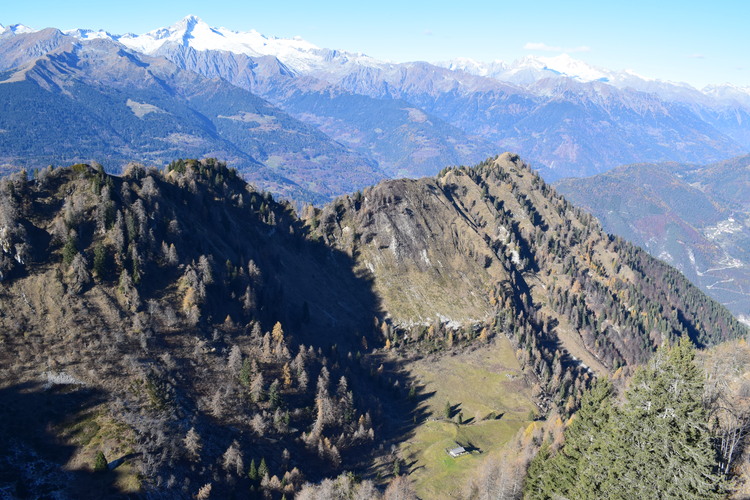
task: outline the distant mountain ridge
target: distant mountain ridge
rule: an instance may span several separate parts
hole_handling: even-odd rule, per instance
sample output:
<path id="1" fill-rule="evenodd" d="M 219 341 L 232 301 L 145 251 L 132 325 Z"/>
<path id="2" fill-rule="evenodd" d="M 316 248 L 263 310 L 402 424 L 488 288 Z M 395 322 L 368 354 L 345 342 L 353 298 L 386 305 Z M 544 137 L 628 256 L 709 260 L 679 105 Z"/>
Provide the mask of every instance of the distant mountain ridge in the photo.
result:
<path id="1" fill-rule="evenodd" d="M 401 64 L 379 60 L 364 54 L 332 49 L 321 48 L 299 37 L 285 38 L 266 36 L 254 30 L 243 32 L 211 27 L 195 15 L 189 15 L 169 27 L 160 28 L 141 35 L 130 34 L 114 35 L 107 32 L 84 29 L 71 30 L 67 33 L 82 39 L 101 38 L 112 38 L 139 52 L 156 53 L 165 45 L 175 43 L 201 51 L 218 50 L 255 57 L 273 55 L 298 74 L 320 73 L 331 81 L 352 66 L 383 69 L 396 67 Z M 563 53 L 554 57 L 526 56 L 510 63 L 499 60 L 484 62 L 466 58 L 435 62 L 435 66 L 510 83 L 522 85 L 549 78 L 569 78 L 585 83 L 596 81 L 608 83 L 619 88 L 628 88 L 656 93 L 663 97 L 668 96 L 668 91 L 658 92 L 658 88 L 665 89 L 671 87 L 671 92 L 697 92 L 721 100 L 727 99 L 726 93 L 735 92 L 750 99 L 750 88 L 733 86 L 729 84 L 711 85 L 699 91 L 688 84 L 665 81 L 639 75 L 631 70 L 615 71 L 593 66 Z"/>
<path id="2" fill-rule="evenodd" d="M 140 35 L 111 35 L 102 31 L 78 30 L 70 33 L 82 39 L 109 37 L 137 51 L 166 57 L 183 68 L 226 79 L 268 99 L 300 119 L 324 130 L 349 147 L 360 151 L 375 150 L 387 134 L 377 134 L 378 127 L 352 112 L 341 113 L 342 93 L 377 99 L 364 107 L 383 106 L 386 100 L 402 100 L 427 115 L 433 124 L 437 119 L 459 130 L 446 137 L 439 131 L 415 130 L 405 115 L 388 117 L 389 129 L 401 131 L 400 140 L 393 139 L 386 148 L 417 164 L 413 171 L 387 154 L 372 153 L 383 170 L 399 175 L 415 176 L 435 173 L 441 163 L 473 163 L 497 150 L 513 150 L 530 159 L 549 179 L 598 173 L 625 163 L 664 161 L 697 162 L 718 161 L 750 150 L 750 90 L 719 85 L 701 91 L 686 85 L 645 78 L 630 71 L 613 71 L 594 67 L 565 55 L 547 58 L 530 56 L 509 64 L 499 61 L 486 64 L 466 59 L 437 63 L 392 63 L 356 53 L 321 48 L 300 38 L 286 39 L 265 36 L 255 31 L 241 32 L 211 27 L 195 16 L 189 16 L 171 26 Z M 409 146 L 400 150 L 406 136 Z M 423 142 L 428 144 L 422 152 L 419 147 Z"/>
<path id="3" fill-rule="evenodd" d="M 119 43 L 103 38 L 82 41 L 53 29 L 0 37 L 0 98 L 5 110 L 0 119 L 0 160 L 17 166 L 38 167 L 53 163 L 97 160 L 114 169 L 134 159 L 148 163 L 165 164 L 178 157 L 197 156 L 218 156 L 227 160 L 264 187 L 300 200 L 323 201 L 342 192 L 351 191 L 385 177 L 374 162 L 352 152 L 317 129 L 297 120 L 251 93 L 218 79 L 209 79 L 190 71 L 181 70 L 165 59 L 132 52 Z"/>
<path id="4" fill-rule="evenodd" d="M 564 177 L 596 174 L 623 164 L 671 161 L 694 163 L 718 161 L 750 151 L 750 109 L 745 88 L 718 86 L 701 91 L 685 85 L 646 79 L 631 72 L 615 72 L 590 66 L 565 55 L 552 58 L 527 58 L 508 64 L 497 61 L 488 65 L 469 60 L 432 64 L 422 62 L 392 63 L 356 53 L 321 48 L 300 38 L 286 39 L 266 36 L 254 31 L 242 33 L 211 26 L 191 15 L 173 25 L 141 35 L 119 35 L 83 29 L 71 30 L 67 36 L 84 46 L 107 42 L 127 53 L 167 59 L 179 68 L 212 79 L 219 78 L 260 97 L 310 128 L 305 151 L 287 151 L 280 156 L 261 149 L 250 155 L 265 167 L 263 176 L 254 179 L 275 192 L 309 201 L 323 201 L 386 177 L 416 177 L 432 175 L 445 166 L 473 164 L 506 149 L 523 155 L 550 181 Z M 273 138 L 276 132 L 243 114 L 216 112 L 219 135 L 230 125 L 233 145 L 249 132 L 265 132 L 269 143 L 292 145 L 288 136 Z M 215 155 L 232 163 L 240 156 L 223 146 L 199 150 L 184 148 L 183 156 Z M 19 26 L 3 29 L 0 39 L 4 45 L 16 37 L 33 36 L 33 29 Z M 102 70 L 92 66 L 58 74 L 58 79 Z M 88 159 L 110 159 L 106 148 L 90 148 Z M 15 67 L 7 53 L 0 56 L 0 66 Z M 316 140 L 327 153 L 307 153 Z M 334 174 L 327 182 L 325 171 L 330 167 L 344 175 Z M 89 74 L 91 82 L 107 76 Z M 30 110 L 18 108 L 13 111 L 22 115 Z M 167 117 L 150 113 L 146 119 Z M 30 158 L 28 151 L 15 157 Z M 140 155 L 147 162 L 151 153 Z M 111 106 L 112 113 L 124 107 Z"/>

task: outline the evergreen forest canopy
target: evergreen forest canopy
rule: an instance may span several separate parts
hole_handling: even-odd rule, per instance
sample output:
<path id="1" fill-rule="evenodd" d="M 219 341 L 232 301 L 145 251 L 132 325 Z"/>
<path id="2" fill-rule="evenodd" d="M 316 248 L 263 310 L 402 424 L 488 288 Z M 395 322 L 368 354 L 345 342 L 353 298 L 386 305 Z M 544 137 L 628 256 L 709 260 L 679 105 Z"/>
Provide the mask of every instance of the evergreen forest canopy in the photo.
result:
<path id="1" fill-rule="evenodd" d="M 728 485 L 720 469 L 719 457 L 713 443 L 708 412 L 702 401 L 705 393 L 704 375 L 694 362 L 694 348 L 685 337 L 672 346 L 662 346 L 646 365 L 637 369 L 625 393 L 625 401 L 616 405 L 611 382 L 601 377 L 583 398 L 580 411 L 565 431 L 563 444 L 553 456 L 546 442 L 530 465 L 525 486 L 525 498 L 542 499 L 559 497 L 587 499 L 602 498 L 692 498 L 697 499 L 722 498 L 728 494 Z"/>
<path id="2" fill-rule="evenodd" d="M 423 492 L 435 465 L 422 455 L 408 461 L 399 445 L 435 420 L 477 432 L 504 423 L 501 408 L 466 422 L 453 409 L 435 412 L 435 390 L 421 380 L 415 367 L 421 359 L 438 362 L 506 344 L 519 369 L 511 389 L 527 398 L 536 410 L 513 425 L 535 428 L 581 411 L 573 423 L 583 421 L 595 372 L 626 377 L 634 365 L 647 361 L 659 345 L 685 338 L 702 347 L 745 336 L 746 329 L 674 270 L 624 241 L 605 234 L 592 217 L 570 205 L 514 155 L 505 154 L 472 168 L 451 168 L 430 179 L 389 181 L 297 216 L 291 206 L 245 183 L 235 171 L 214 160 L 178 160 L 162 171 L 132 164 L 121 177 L 107 175 L 100 166 L 78 165 L 11 175 L 0 182 L 0 337 L 2 344 L 0 454 L 2 487 L 21 495 L 58 494 L 78 498 L 120 494 L 172 494 L 183 497 L 328 495 L 335 488 L 391 498 Z M 546 468 L 530 475 L 526 491 L 548 492 L 532 485 L 545 484 Z M 714 436 L 700 427 L 700 450 L 712 449 Z M 489 463 L 488 455 L 466 459 Z M 103 471 L 101 452 L 110 470 Z"/>

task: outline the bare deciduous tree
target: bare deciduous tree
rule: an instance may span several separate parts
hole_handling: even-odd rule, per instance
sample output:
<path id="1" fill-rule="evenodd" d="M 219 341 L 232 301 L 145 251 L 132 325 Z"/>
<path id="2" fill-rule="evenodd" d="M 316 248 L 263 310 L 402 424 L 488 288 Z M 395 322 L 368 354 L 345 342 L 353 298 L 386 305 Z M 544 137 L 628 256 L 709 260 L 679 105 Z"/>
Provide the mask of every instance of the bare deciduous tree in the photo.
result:
<path id="1" fill-rule="evenodd" d="M 399 475 L 389 485 L 385 491 L 383 496 L 383 500 L 416 500 L 417 498 L 416 493 L 410 480 L 407 475 Z"/>
<path id="2" fill-rule="evenodd" d="M 256 413 L 251 420 L 251 426 L 256 434 L 259 436 L 263 436 L 265 434 L 267 427 L 267 423 L 263 417 L 260 413 Z"/>
<path id="3" fill-rule="evenodd" d="M 200 461 L 200 454 L 202 450 L 202 442 L 200 437 L 194 427 L 191 427 L 183 441 L 185 446 L 185 449 L 190 459 L 196 461 Z"/>
<path id="4" fill-rule="evenodd" d="M 230 351 L 228 359 L 227 366 L 231 374 L 236 377 L 239 376 L 242 366 L 243 358 L 241 350 L 239 346 L 234 345 Z"/>
<path id="5" fill-rule="evenodd" d="M 222 467 L 228 472 L 233 472 L 239 475 L 243 475 L 244 471 L 244 464 L 238 441 L 234 440 L 222 456 Z"/>

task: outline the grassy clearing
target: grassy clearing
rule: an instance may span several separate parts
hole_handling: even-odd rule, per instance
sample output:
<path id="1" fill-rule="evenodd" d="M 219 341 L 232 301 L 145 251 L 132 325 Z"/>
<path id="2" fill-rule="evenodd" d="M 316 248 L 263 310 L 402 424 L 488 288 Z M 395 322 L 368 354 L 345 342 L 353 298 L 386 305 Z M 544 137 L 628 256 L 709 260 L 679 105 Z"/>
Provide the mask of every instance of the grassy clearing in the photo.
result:
<path id="1" fill-rule="evenodd" d="M 70 470 L 90 470 L 93 464 L 95 455 L 99 451 L 103 451 L 107 459 L 110 463 L 119 459 L 123 462 L 114 469 L 110 471 L 107 476 L 103 476 L 101 483 L 111 483 L 112 491 L 116 491 L 122 494 L 135 494 L 139 492 L 141 487 L 137 469 L 134 463 L 135 458 L 131 456 L 134 452 L 131 433 L 127 427 L 107 416 L 106 412 L 99 408 L 82 415 L 65 425 L 58 430 L 60 438 L 64 441 L 76 446 L 76 450 L 64 468 Z"/>
<path id="2" fill-rule="evenodd" d="M 525 384 L 511 345 L 505 338 L 499 338 L 488 348 L 452 356 L 447 356 L 434 360 L 423 359 L 411 365 L 411 371 L 423 385 L 422 391 L 427 397 L 423 404 L 429 415 L 426 421 L 417 426 L 412 437 L 401 445 L 401 450 L 421 498 L 454 498 L 462 492 L 473 473 L 493 452 L 497 453 L 520 429 L 527 426 L 529 411 L 535 408 L 530 398 L 530 389 Z M 457 444 L 476 449 L 473 453 L 452 459 L 445 450 Z M 444 417 L 446 401 L 450 402 L 452 409 L 451 420 Z M 457 424 L 459 412 L 463 414 L 464 425 Z"/>

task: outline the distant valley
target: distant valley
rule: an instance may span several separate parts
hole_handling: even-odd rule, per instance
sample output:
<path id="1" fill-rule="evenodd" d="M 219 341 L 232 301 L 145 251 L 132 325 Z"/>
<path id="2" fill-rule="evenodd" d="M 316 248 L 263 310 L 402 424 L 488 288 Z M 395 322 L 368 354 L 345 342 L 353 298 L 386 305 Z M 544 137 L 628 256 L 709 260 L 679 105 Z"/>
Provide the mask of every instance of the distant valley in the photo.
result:
<path id="1" fill-rule="evenodd" d="M 624 237 L 648 250 L 651 254 L 676 267 L 708 294 L 725 305 L 746 323 L 750 320 L 750 158 L 746 156 L 727 161 L 708 165 L 660 164 L 644 164 L 619 167 L 607 173 L 588 178 L 561 180 L 556 186 L 558 190 L 575 203 L 597 216 L 607 231 Z"/>

